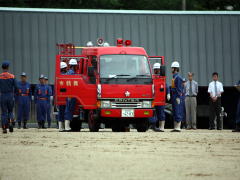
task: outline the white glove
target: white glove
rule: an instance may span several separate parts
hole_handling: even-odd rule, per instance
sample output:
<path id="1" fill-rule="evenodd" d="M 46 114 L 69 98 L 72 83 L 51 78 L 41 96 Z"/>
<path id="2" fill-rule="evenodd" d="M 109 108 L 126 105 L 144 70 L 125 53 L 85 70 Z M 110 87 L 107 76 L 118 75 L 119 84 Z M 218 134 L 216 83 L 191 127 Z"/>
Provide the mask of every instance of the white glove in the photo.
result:
<path id="1" fill-rule="evenodd" d="M 34 96 L 31 96 L 31 100 L 34 101 Z"/>
<path id="2" fill-rule="evenodd" d="M 180 98 L 176 98 L 177 105 L 178 104 L 180 104 Z"/>
<path id="3" fill-rule="evenodd" d="M 167 100 L 169 101 L 171 97 L 170 94 L 167 94 Z"/>

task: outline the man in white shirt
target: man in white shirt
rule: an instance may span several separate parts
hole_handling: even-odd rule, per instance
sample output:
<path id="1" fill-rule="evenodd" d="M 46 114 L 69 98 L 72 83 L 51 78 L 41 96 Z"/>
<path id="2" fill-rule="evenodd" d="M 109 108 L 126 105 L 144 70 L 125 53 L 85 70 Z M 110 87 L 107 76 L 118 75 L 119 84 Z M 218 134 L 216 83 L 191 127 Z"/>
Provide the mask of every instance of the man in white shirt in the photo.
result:
<path id="1" fill-rule="evenodd" d="M 221 109 L 221 94 L 224 92 L 222 83 L 218 81 L 218 73 L 216 72 L 215 71 L 212 75 L 213 81 L 209 83 L 208 90 L 209 95 L 210 93 L 210 99 L 209 103 L 210 107 L 209 122 L 209 130 L 211 130 L 215 129 L 215 125 L 214 121 L 217 116 L 217 128 L 218 130 L 222 130 L 222 125 L 220 117 Z"/>

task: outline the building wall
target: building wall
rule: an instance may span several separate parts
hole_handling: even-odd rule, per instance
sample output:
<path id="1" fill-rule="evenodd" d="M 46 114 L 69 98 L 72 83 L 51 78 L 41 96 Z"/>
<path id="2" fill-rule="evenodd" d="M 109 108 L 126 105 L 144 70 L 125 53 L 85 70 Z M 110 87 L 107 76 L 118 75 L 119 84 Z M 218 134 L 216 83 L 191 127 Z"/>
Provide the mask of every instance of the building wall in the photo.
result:
<path id="1" fill-rule="evenodd" d="M 4 8 L 0 8 L 0 62 L 6 59 L 11 62 L 11 70 L 14 74 L 19 75 L 23 71 L 29 74 L 29 81 L 36 84 L 41 73 L 48 75 L 51 83 L 54 83 L 56 43 L 73 43 L 80 46 L 84 46 L 88 40 L 95 42 L 98 37 L 102 37 L 113 46 L 117 38 L 131 39 L 134 46 L 143 46 L 147 51 L 149 55 L 162 55 L 166 57 L 168 82 L 170 78 L 170 65 L 173 60 L 178 60 L 181 64 L 181 73 L 185 78 L 190 70 L 195 72 L 195 78 L 199 83 L 200 86 L 207 86 L 211 78 L 211 73 L 215 71 L 219 72 L 221 81 L 227 86 L 232 86 L 240 77 L 240 12 L 208 12 L 156 11 L 118 11 L 96 10 L 65 10 Z"/>

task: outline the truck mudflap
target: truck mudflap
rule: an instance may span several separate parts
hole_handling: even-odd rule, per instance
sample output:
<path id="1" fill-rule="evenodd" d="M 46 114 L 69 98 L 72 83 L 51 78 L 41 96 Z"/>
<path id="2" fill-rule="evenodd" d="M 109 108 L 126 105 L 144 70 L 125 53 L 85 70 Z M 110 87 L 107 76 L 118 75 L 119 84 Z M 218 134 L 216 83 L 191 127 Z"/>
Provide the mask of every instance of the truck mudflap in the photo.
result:
<path id="1" fill-rule="evenodd" d="M 153 116 L 154 109 L 101 109 L 100 112 L 100 116 L 102 117 L 119 118 L 148 118 Z"/>

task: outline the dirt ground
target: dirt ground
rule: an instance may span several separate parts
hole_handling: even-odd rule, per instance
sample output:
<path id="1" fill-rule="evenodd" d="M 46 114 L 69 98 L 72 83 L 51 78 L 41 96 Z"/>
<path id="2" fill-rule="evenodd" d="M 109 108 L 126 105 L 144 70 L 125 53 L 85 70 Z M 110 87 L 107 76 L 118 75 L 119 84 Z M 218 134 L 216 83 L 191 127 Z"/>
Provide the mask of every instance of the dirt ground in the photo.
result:
<path id="1" fill-rule="evenodd" d="M 200 130 L 192 131 L 188 131 L 184 130 L 180 133 L 171 133 L 169 129 L 164 133 L 157 133 L 150 131 L 143 133 L 139 133 L 134 130 L 128 133 L 112 133 L 110 129 L 103 130 L 97 133 L 90 133 L 87 128 L 78 133 L 59 133 L 56 129 L 38 130 L 33 128 L 25 130 L 17 130 L 12 134 L 0 134 L 0 180 L 11 179 L 45 179 L 87 179 L 122 180 L 126 179 L 133 180 L 179 179 L 214 179 L 223 180 L 240 179 L 240 133 L 233 133 L 229 130 L 217 131 Z"/>

